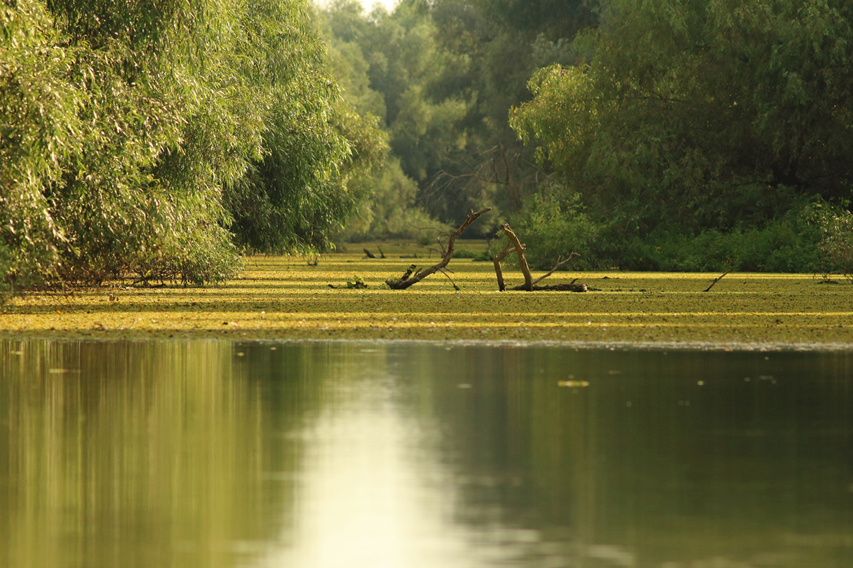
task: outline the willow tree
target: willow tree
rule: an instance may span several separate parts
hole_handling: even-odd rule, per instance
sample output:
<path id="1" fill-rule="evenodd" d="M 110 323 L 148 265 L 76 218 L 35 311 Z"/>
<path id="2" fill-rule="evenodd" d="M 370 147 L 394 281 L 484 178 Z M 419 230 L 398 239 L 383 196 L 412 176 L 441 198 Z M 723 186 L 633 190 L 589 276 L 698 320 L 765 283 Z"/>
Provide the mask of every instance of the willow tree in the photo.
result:
<path id="1" fill-rule="evenodd" d="M 24 0 L 0 6 L 0 110 L 3 120 L 0 142 L 0 267 L 2 280 L 28 286 L 55 279 L 96 282 L 127 272 L 146 278 L 174 278 L 193 283 L 213 282 L 232 274 L 240 262 L 228 228 L 234 212 L 225 207 L 224 192 L 239 186 L 267 160 L 286 146 L 285 162 L 305 164 L 305 172 L 293 189 L 294 199 L 310 205 L 318 196 L 305 180 L 330 178 L 350 158 L 352 147 L 345 129 L 324 127 L 337 121 L 335 86 L 323 71 L 322 50 L 306 22 L 306 1 L 230 0 L 113 2 L 109 0 Z M 343 207 L 329 214 L 342 216 Z"/>

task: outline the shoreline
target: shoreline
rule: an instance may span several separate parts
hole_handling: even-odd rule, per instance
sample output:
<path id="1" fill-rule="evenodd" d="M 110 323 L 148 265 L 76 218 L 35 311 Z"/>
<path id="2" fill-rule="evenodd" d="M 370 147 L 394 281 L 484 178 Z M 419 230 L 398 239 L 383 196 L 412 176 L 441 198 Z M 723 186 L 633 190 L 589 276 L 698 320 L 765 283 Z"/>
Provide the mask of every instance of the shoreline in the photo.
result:
<path id="1" fill-rule="evenodd" d="M 641 351 L 755 352 L 853 352 L 853 342 L 808 343 L 762 342 L 719 342 L 663 341 L 659 342 L 603 341 L 516 340 L 440 339 L 405 339 L 307 338 L 230 336 L 221 334 L 184 334 L 163 336 L 167 331 L 155 334 L 134 333 L 129 335 L 107 334 L 99 336 L 70 333 L 58 333 L 52 334 L 0 332 L 0 342 L 15 341 L 93 342 L 100 343 L 178 341 L 192 342 L 197 341 L 221 341 L 236 344 L 304 345 L 321 344 L 348 344 L 367 347 L 379 345 L 385 346 L 428 345 L 443 347 L 522 348 L 552 348 L 578 350 Z"/>

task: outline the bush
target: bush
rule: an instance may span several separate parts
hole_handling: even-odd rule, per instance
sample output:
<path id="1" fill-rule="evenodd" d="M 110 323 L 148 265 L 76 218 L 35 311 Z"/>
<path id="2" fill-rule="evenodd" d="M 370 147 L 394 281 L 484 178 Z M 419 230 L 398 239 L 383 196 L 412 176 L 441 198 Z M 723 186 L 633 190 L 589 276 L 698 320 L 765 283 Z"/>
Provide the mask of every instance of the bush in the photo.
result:
<path id="1" fill-rule="evenodd" d="M 811 219 L 819 230 L 820 240 L 818 247 L 820 262 L 817 272 L 822 273 L 827 280 L 832 273 L 840 273 L 853 280 L 853 213 L 841 207 L 832 207 L 824 203 L 817 203 L 810 209 Z"/>
<path id="2" fill-rule="evenodd" d="M 821 263 L 818 247 L 820 236 L 816 227 L 810 222 L 806 208 L 797 208 L 780 219 L 771 221 L 759 228 L 739 228 L 728 231 L 708 229 L 696 234 L 690 234 L 676 228 L 662 226 L 643 236 L 621 237 L 613 228 L 603 233 L 606 250 L 596 246 L 594 259 L 600 265 L 610 265 L 626 270 L 713 272 L 732 270 L 744 272 L 797 272 L 810 273 L 818 271 Z"/>
<path id="3" fill-rule="evenodd" d="M 475 261 L 491 261 L 492 256 L 490 254 L 488 250 L 478 251 L 466 248 L 457 248 L 454 253 L 454 258 L 461 259 L 471 259 Z"/>
<path id="4" fill-rule="evenodd" d="M 578 195 L 567 191 L 558 183 L 549 183 L 526 204 L 519 217 L 513 220 L 512 225 L 514 231 L 526 246 L 525 256 L 531 269 L 546 270 L 552 268 L 559 258 L 566 258 L 572 251 L 580 254 L 581 258 L 571 264 L 572 269 L 593 267 L 593 259 L 588 257 L 591 246 L 599 236 L 601 228 L 591 220 L 584 211 Z M 505 239 L 499 238 L 500 248 L 505 244 Z M 497 236 L 503 237 L 502 230 Z"/>
<path id="5" fill-rule="evenodd" d="M 721 272 L 727 270 L 755 272 L 793 272 L 812 273 L 821 271 L 822 265 L 846 274 L 853 274 L 853 220 L 848 212 L 843 216 L 838 210 L 819 209 L 823 216 L 816 216 L 814 207 L 805 204 L 792 207 L 788 214 L 757 227 L 737 227 L 730 230 L 707 229 L 694 233 L 676 223 L 662 223 L 650 231 L 643 233 L 636 228 L 639 223 L 630 223 L 622 219 L 596 223 L 586 215 L 576 196 L 559 194 L 559 188 L 555 185 L 536 197 L 512 224 L 519 237 L 527 246 L 526 255 L 531 268 L 550 269 L 557 260 L 573 251 L 583 255 L 569 266 L 573 269 L 612 269 L 675 272 Z M 491 246 L 491 254 L 497 254 L 506 240 L 502 238 Z M 632 226 L 636 229 L 632 232 L 624 228 Z"/>

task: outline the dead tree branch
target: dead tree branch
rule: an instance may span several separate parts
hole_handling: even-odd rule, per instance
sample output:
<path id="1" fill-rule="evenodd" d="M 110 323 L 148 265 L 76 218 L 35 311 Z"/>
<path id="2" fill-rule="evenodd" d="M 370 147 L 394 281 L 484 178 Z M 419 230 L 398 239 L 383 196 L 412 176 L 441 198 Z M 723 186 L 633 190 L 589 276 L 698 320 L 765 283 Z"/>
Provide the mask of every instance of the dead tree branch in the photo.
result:
<path id="1" fill-rule="evenodd" d="M 718 277 L 714 279 L 710 285 L 703 291 L 706 292 L 710 291 L 712 287 L 730 272 L 731 271 L 726 271 Z"/>
<path id="2" fill-rule="evenodd" d="M 524 254 L 525 247 L 519 240 L 508 224 L 503 224 L 502 228 L 507 236 L 508 240 L 503 250 L 493 258 L 498 286 L 500 291 L 505 291 L 506 287 L 500 262 L 509 254 L 515 251 L 518 255 L 520 268 L 525 278 L 525 284 L 511 288 L 511 290 L 522 290 L 527 291 L 544 290 L 565 291 L 584 292 L 588 290 L 586 284 L 575 284 L 575 280 L 568 284 L 562 284 L 551 286 L 535 286 L 540 282 L 551 275 L 560 267 L 580 255 L 573 252 L 565 259 L 559 259 L 556 265 L 546 274 L 533 281 L 532 276 Z"/>
<path id="3" fill-rule="evenodd" d="M 441 240 L 441 238 L 445 234 L 441 233 L 437 236 L 437 241 L 439 246 L 441 249 L 440 253 L 443 257 L 446 253 L 446 249 L 444 245 Z"/>
<path id="4" fill-rule="evenodd" d="M 392 289 L 405 289 L 415 284 L 425 278 L 445 268 L 450 261 L 455 251 L 454 246 L 456 238 L 462 234 L 468 227 L 482 215 L 492 210 L 490 206 L 478 212 L 471 211 L 466 220 L 460 227 L 450 234 L 443 259 L 438 263 L 426 269 L 419 269 L 413 264 L 401 278 L 397 279 L 390 277 L 386 280 L 386 284 Z"/>
<path id="5" fill-rule="evenodd" d="M 476 159 L 476 163 L 460 165 L 460 169 L 467 169 L 469 173 L 455 175 L 443 170 L 437 173 L 428 186 L 427 192 L 423 197 L 444 193 L 457 183 L 471 183 L 503 186 L 515 209 L 520 210 L 522 206 L 521 198 L 523 193 L 526 180 L 537 180 L 541 177 L 548 178 L 552 176 L 542 171 L 536 164 L 523 159 L 521 153 L 500 144 L 479 154 Z"/>
<path id="6" fill-rule="evenodd" d="M 525 283 L 522 288 L 523 290 L 531 291 L 533 285 L 532 276 L 528 264 L 524 255 L 524 245 L 521 244 L 518 238 L 507 223 L 501 226 L 509 239 L 508 248 L 511 243 L 513 249 L 518 254 L 519 267 L 524 275 Z"/>
<path id="7" fill-rule="evenodd" d="M 581 256 L 577 253 L 573 252 L 564 260 L 560 260 L 560 257 L 557 263 L 549 272 L 533 281 L 533 285 L 537 284 L 541 281 L 550 276 L 561 266 L 571 261 L 575 257 Z"/>
<path id="8" fill-rule="evenodd" d="M 453 280 L 448 273 L 447 269 L 444 269 L 440 270 L 441 275 L 442 273 L 445 277 L 446 276 L 453 286 L 455 290 L 459 291 L 460 289 Z"/>
<path id="9" fill-rule="evenodd" d="M 577 278 L 567 284 L 561 284 L 542 286 L 537 286 L 537 284 L 554 273 L 559 267 L 565 264 L 574 258 L 581 256 L 573 251 L 566 260 L 558 260 L 558 262 L 549 272 L 533 281 L 531 291 L 556 291 L 587 292 L 589 289 L 585 283 L 576 284 Z M 527 290 L 523 284 L 510 289 L 516 291 Z"/>
<path id="10" fill-rule="evenodd" d="M 505 257 L 515 251 L 515 248 L 512 248 L 512 244 L 509 240 L 504 249 L 497 255 L 493 259 L 497 279 L 500 292 L 501 291 L 505 291 L 505 283 L 503 279 L 502 269 L 500 264 Z"/>

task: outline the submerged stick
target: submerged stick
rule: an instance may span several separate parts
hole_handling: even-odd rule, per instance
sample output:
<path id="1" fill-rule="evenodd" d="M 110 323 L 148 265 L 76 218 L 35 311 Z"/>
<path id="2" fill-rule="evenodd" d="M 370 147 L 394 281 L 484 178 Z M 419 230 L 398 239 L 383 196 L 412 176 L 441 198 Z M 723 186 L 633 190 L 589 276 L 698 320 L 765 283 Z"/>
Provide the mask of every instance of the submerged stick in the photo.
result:
<path id="1" fill-rule="evenodd" d="M 704 292 L 706 292 L 710 291 L 712 287 L 730 272 L 731 271 L 726 271 L 718 277 L 714 279 L 709 287 L 704 290 Z"/>

